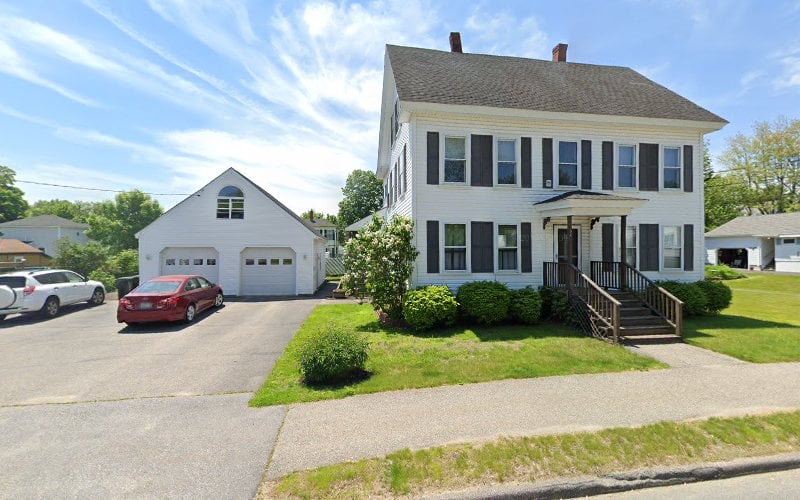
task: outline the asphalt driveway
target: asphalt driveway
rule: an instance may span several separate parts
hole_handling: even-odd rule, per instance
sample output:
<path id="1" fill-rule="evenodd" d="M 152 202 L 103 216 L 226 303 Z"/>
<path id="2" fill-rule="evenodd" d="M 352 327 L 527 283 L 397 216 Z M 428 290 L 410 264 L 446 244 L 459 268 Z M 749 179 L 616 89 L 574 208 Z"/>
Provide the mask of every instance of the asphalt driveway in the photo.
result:
<path id="1" fill-rule="evenodd" d="M 229 302 L 221 309 L 204 312 L 191 326 L 162 324 L 133 328 L 115 323 L 115 301 L 95 308 L 67 307 L 59 317 L 42 321 L 29 317 L 11 317 L 0 323 L 0 498 L 171 497 L 204 498 L 253 498 L 287 408 L 248 409 L 247 403 L 303 321 L 319 301 L 315 299 Z"/>

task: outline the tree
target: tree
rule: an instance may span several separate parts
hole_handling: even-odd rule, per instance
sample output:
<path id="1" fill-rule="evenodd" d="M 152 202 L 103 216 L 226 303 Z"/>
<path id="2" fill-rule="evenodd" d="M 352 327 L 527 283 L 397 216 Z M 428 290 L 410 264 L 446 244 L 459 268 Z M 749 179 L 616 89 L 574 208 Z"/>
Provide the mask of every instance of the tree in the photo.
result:
<path id="1" fill-rule="evenodd" d="M 54 215 L 77 222 L 86 223 L 89 217 L 96 212 L 99 203 L 95 202 L 77 201 L 71 201 L 59 199 L 53 199 L 49 200 L 40 200 L 35 202 L 28 210 L 28 216 L 50 215 Z"/>
<path id="2" fill-rule="evenodd" d="M 0 165 L 0 222 L 5 222 L 18 219 L 24 215 L 28 209 L 28 205 L 24 198 L 24 193 L 14 185 L 16 172 L 10 168 Z"/>
<path id="3" fill-rule="evenodd" d="M 96 208 L 96 213 L 89 216 L 87 221 L 90 227 L 87 233 L 88 236 L 110 247 L 112 253 L 117 253 L 122 250 L 139 248 L 135 234 L 159 217 L 163 212 L 159 203 L 148 195 L 138 190 L 134 190 L 117 194 L 114 201 L 105 201 L 98 204 Z"/>
<path id="4" fill-rule="evenodd" d="M 342 190 L 343 198 L 339 204 L 338 222 L 341 229 L 371 214 L 380 209 L 383 203 L 383 187 L 381 181 L 371 172 L 364 170 L 354 170 L 348 177 Z"/>
<path id="5" fill-rule="evenodd" d="M 86 277 L 90 275 L 93 271 L 99 270 L 103 268 L 109 256 L 109 252 L 107 248 L 96 242 L 90 242 L 85 245 L 81 245 L 63 237 L 58 243 L 54 265 L 57 267 L 72 270 Z"/>
<path id="6" fill-rule="evenodd" d="M 303 212 L 300 217 L 307 220 L 311 220 L 311 213 L 313 212 L 315 220 L 320 219 L 324 219 L 336 225 L 338 218 L 337 214 L 325 214 L 321 211 L 315 210 L 314 209 Z"/>
<path id="7" fill-rule="evenodd" d="M 740 215 L 743 209 L 743 192 L 747 189 L 737 177 L 729 175 L 719 175 L 714 171 L 709 151 L 708 141 L 706 140 L 704 146 L 704 159 L 703 163 L 704 181 L 704 195 L 705 231 L 709 231 L 727 222 Z"/>

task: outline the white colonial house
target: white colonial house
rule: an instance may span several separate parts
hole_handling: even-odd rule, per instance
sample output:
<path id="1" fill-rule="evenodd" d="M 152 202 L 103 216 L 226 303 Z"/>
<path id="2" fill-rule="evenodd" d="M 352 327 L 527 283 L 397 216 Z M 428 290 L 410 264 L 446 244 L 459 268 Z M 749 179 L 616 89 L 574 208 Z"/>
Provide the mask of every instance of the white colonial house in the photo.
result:
<path id="1" fill-rule="evenodd" d="M 140 280 L 144 281 L 160 275 L 183 274 L 200 274 L 221 285 L 227 295 L 290 295 L 313 294 L 325 279 L 324 261 L 325 240 L 310 224 L 299 217 L 262 188 L 234 169 L 230 168 L 201 189 L 179 203 L 137 234 L 139 240 Z"/>
<path id="2" fill-rule="evenodd" d="M 601 289 L 627 290 L 636 282 L 643 293 L 645 280 L 669 279 L 692 281 L 703 279 L 703 210 L 702 167 L 704 134 L 721 129 L 727 121 L 628 68 L 566 62 L 566 44 L 555 46 L 552 61 L 463 53 L 459 33 L 452 33 L 450 52 L 390 45 L 386 46 L 377 176 L 384 181 L 387 216 L 403 215 L 413 218 L 418 256 L 412 276 L 413 285 L 444 284 L 454 288 L 473 280 L 498 280 L 514 288 L 590 280 Z"/>
<path id="3" fill-rule="evenodd" d="M 11 238 L 19 240 L 42 251 L 50 257 L 57 257 L 58 242 L 62 239 L 67 239 L 77 244 L 84 245 L 88 243 L 89 239 L 85 232 L 89 228 L 88 224 L 75 222 L 55 215 L 42 215 L 0 223 L 0 235 L 5 238 Z"/>
<path id="4" fill-rule="evenodd" d="M 788 213 L 746 216 L 738 217 L 705 234 L 706 261 L 711 264 L 724 264 L 738 268 L 759 270 L 769 268 L 779 272 L 787 272 L 800 273 L 800 213 Z"/>

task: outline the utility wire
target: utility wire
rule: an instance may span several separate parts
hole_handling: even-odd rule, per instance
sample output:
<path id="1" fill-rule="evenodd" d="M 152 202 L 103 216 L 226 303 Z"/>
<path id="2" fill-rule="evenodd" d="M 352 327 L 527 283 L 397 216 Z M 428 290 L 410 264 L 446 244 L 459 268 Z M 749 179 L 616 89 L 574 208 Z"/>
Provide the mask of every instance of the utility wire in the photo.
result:
<path id="1" fill-rule="evenodd" d="M 119 193 L 128 192 L 125 190 L 119 190 L 87 187 L 57 184 L 15 179 L 14 182 L 48 186 L 94 191 L 111 192 Z M 188 193 L 154 193 L 146 192 L 144 194 L 159 196 L 188 196 Z"/>

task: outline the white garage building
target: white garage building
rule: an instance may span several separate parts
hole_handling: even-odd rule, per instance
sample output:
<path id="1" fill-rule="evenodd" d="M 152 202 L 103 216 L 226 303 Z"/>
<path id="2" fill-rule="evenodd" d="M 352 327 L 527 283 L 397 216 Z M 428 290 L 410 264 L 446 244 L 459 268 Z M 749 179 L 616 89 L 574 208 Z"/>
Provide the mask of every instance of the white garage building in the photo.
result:
<path id="1" fill-rule="evenodd" d="M 722 263 L 733 267 L 755 269 L 775 268 L 774 271 L 800 273 L 800 212 L 749 216 L 738 217 L 705 234 L 706 262 L 712 264 Z"/>
<path id="2" fill-rule="evenodd" d="M 221 285 L 227 295 L 297 295 L 314 293 L 325 280 L 324 261 L 325 241 L 308 222 L 299 217 L 267 192 L 233 168 L 229 168 L 208 184 L 178 204 L 137 234 L 139 241 L 140 277 L 142 281 L 161 275 L 180 274 L 200 274 Z"/>

